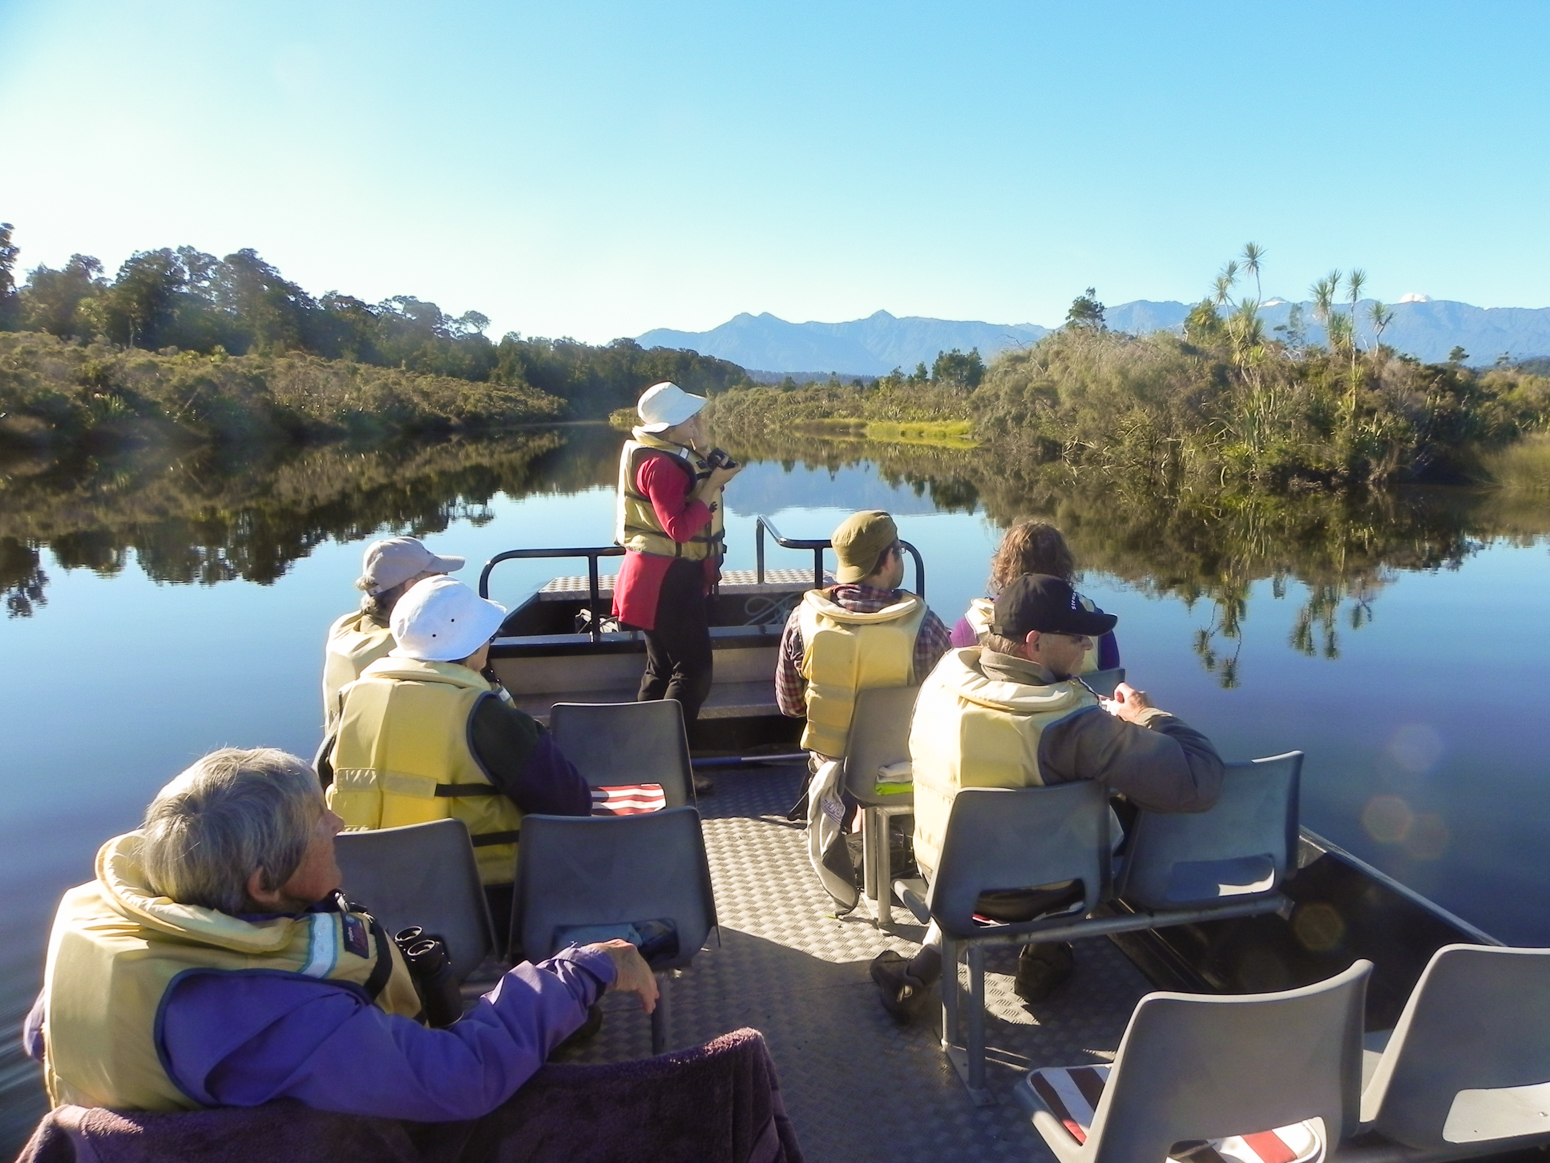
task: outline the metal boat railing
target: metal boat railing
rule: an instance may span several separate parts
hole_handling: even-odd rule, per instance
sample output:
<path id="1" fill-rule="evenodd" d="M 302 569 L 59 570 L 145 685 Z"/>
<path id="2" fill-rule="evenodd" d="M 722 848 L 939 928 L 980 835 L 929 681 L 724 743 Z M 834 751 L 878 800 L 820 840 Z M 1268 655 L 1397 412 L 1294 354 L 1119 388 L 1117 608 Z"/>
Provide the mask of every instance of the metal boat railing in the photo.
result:
<path id="1" fill-rule="evenodd" d="M 603 611 L 600 588 L 599 558 L 623 556 L 625 552 L 622 546 L 611 545 L 602 547 L 519 549 L 501 552 L 487 561 L 481 571 L 478 583 L 478 592 L 481 598 L 489 598 L 488 580 L 495 566 L 504 561 L 549 558 L 585 557 L 588 561 L 589 607 L 591 614 L 589 632 L 594 642 L 601 641 Z"/>
<path id="2" fill-rule="evenodd" d="M 767 517 L 760 515 L 756 521 L 756 582 L 763 585 L 765 578 L 765 544 L 764 539 L 766 530 L 774 542 L 782 548 L 813 551 L 814 556 L 814 586 L 821 589 L 824 585 L 823 552 L 833 546 L 829 539 L 801 539 L 784 537 Z M 915 584 L 913 592 L 924 601 L 925 595 L 925 573 L 922 555 L 911 543 L 901 540 L 899 545 L 911 555 L 915 569 Z"/>

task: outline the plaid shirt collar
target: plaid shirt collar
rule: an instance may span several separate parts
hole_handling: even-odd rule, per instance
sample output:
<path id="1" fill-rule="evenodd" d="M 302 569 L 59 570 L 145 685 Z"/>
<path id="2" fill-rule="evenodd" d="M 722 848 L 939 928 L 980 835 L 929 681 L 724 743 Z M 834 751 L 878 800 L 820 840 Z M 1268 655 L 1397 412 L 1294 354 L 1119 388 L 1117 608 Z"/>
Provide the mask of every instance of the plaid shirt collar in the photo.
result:
<path id="1" fill-rule="evenodd" d="M 848 610 L 859 613 L 874 613 L 894 604 L 900 600 L 900 590 L 885 589 L 859 584 L 841 584 L 833 587 L 827 592 L 835 603 Z"/>

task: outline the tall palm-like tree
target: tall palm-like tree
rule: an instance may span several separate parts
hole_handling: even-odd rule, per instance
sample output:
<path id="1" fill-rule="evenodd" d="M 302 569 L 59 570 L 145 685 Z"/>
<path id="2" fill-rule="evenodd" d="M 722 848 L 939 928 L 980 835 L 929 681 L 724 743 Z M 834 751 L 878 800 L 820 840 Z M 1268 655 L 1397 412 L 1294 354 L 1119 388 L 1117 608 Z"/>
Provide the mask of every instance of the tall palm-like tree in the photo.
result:
<path id="1" fill-rule="evenodd" d="M 1336 269 L 1323 279 L 1315 282 L 1310 289 L 1314 305 L 1315 318 L 1327 327 L 1332 314 L 1334 297 L 1342 274 Z"/>
<path id="2" fill-rule="evenodd" d="M 1236 281 L 1239 269 L 1236 260 L 1229 260 L 1222 272 L 1214 282 L 1213 302 L 1218 307 L 1231 303 L 1230 292 Z"/>
<path id="3" fill-rule="evenodd" d="M 1266 251 L 1256 243 L 1251 241 L 1245 244 L 1242 256 L 1243 262 L 1243 269 L 1248 273 L 1253 275 L 1256 281 L 1256 302 L 1263 302 L 1261 280 L 1260 282 L 1261 264 Z"/>

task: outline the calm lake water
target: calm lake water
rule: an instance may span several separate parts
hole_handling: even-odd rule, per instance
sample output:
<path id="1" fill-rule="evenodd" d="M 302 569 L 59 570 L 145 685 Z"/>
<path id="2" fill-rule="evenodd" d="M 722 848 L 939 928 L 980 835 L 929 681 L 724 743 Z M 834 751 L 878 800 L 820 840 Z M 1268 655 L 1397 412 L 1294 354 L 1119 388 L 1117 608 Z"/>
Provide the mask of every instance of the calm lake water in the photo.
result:
<path id="1" fill-rule="evenodd" d="M 1510 944 L 1550 945 L 1550 730 L 1538 687 L 1550 637 L 1550 516 L 1543 502 L 1438 491 L 1343 504 L 1324 499 L 1242 502 L 1210 497 L 1156 497 L 939 450 L 795 444 L 777 449 L 732 449 L 752 462 L 729 491 L 729 567 L 752 567 L 754 517 L 766 513 L 791 537 L 822 537 L 855 508 L 887 508 L 927 560 L 927 601 L 950 624 L 982 590 L 989 556 L 1006 522 L 1024 515 L 1053 520 L 1065 530 L 1085 574 L 1081 589 L 1120 619 L 1117 633 L 1130 681 L 1210 735 L 1229 760 L 1304 749 L 1302 822 Z M 48 924 L 61 891 L 91 877 L 93 853 L 106 837 L 134 827 L 154 791 L 196 757 L 218 746 L 275 745 L 309 757 L 319 741 L 321 635 L 331 619 L 353 606 L 362 541 L 398 531 L 422 535 L 434 551 L 466 555 L 471 585 L 483 560 L 508 547 L 600 545 L 610 541 L 618 436 L 598 428 L 570 428 L 493 442 L 391 451 L 314 450 L 271 463 L 168 457 L 74 464 L 0 463 L 0 579 L 12 616 L 0 624 L 0 767 L 8 802 L 0 818 L 0 856 L 10 937 L 0 953 L 0 1152 L 12 1150 L 45 1106 L 35 1068 L 17 1054 L 15 1033 L 40 984 Z M 557 570 L 543 563 L 511 563 L 496 573 L 493 597 L 513 606 Z M 770 564 L 804 565 L 811 556 L 775 550 Z"/>

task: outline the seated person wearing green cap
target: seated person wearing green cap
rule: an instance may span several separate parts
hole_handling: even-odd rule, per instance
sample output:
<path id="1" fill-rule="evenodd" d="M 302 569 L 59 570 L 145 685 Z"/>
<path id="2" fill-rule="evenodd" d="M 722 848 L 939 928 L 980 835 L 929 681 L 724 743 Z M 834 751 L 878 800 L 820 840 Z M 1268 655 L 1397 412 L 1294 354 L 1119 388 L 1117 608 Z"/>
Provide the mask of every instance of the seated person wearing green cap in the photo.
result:
<path id="1" fill-rule="evenodd" d="M 857 693 L 864 689 L 912 685 L 923 680 L 950 646 L 950 631 L 919 597 L 899 588 L 905 573 L 896 524 L 886 511 L 864 511 L 851 515 L 834 530 L 831 541 L 838 563 L 833 588 L 807 591 L 786 622 L 777 656 L 775 682 L 778 705 L 785 716 L 808 718 L 800 745 L 824 759 L 843 758 Z"/>
<path id="2" fill-rule="evenodd" d="M 505 618 L 506 609 L 444 575 L 416 584 L 394 607 L 390 626 L 397 645 L 343 690 L 336 730 L 320 764 L 329 806 L 349 829 L 387 828 L 451 817 L 465 821 L 498 930 L 508 924 L 520 821 L 526 812 L 585 817 L 592 809 L 590 787 L 536 721 L 501 697 L 503 693 L 480 673 L 487 665 L 489 643 Z"/>
<path id="3" fill-rule="evenodd" d="M 996 598 L 992 624 L 977 646 L 950 651 L 922 685 L 911 724 L 910 747 L 914 787 L 914 853 L 922 874 L 929 880 L 938 862 L 955 795 L 962 787 L 1032 787 L 1083 779 L 1100 781 L 1135 806 L 1153 812 L 1203 812 L 1217 803 L 1223 779 L 1223 764 L 1210 740 L 1176 717 L 1151 705 L 1146 693 L 1121 682 L 1112 699 L 1102 699 L 1073 676 L 1096 639 L 1112 630 L 1118 619 L 1087 602 L 1063 578 L 1030 573 L 1013 580 Z M 870 970 L 887 1010 L 902 1021 L 922 1013 L 931 986 L 941 974 L 940 930 L 932 923 L 920 952 L 909 963 L 891 949 L 875 957 Z M 1039 1001 L 1070 972 L 1069 945 L 1039 944 L 1024 948 L 1013 989 L 1025 1000 Z M 984 916 L 1023 921 L 1070 902 L 1043 892 L 984 894 L 976 907 Z"/>

